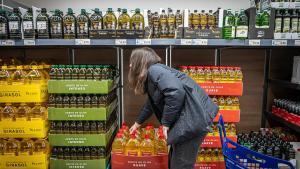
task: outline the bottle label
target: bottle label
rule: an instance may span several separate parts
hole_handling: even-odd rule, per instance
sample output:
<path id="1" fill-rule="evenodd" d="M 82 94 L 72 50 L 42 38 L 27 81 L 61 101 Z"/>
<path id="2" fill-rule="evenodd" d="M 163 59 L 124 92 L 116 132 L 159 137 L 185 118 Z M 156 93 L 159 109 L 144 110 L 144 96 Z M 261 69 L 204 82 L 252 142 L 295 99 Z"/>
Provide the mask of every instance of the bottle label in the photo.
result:
<path id="1" fill-rule="evenodd" d="M 289 33 L 290 31 L 290 18 L 285 18 L 284 21 L 283 32 L 285 33 Z"/>
<path id="2" fill-rule="evenodd" d="M 106 22 L 108 23 L 104 24 L 104 29 L 113 29 L 111 30 L 115 29 L 115 23 L 113 22 Z"/>
<path id="3" fill-rule="evenodd" d="M 275 33 L 280 33 L 281 32 L 282 24 L 282 19 L 280 18 L 276 18 L 275 23 Z"/>
<path id="4" fill-rule="evenodd" d="M 66 34 L 74 34 L 75 32 L 75 26 L 74 22 L 65 22 L 64 31 Z"/>
<path id="5" fill-rule="evenodd" d="M 88 32 L 88 23 L 86 22 L 78 22 L 78 28 L 77 26 L 78 33 L 83 34 L 87 34 Z"/>
<path id="6" fill-rule="evenodd" d="M 7 28 L 7 24 L 5 23 L 0 23 L 0 34 L 6 34 L 7 33 L 7 29 L 5 28 Z"/>
<path id="7" fill-rule="evenodd" d="M 236 37 L 239 38 L 247 38 L 248 34 L 248 26 L 237 26 L 236 31 Z"/>
<path id="8" fill-rule="evenodd" d="M 51 33 L 54 34 L 58 34 L 62 33 L 61 24 L 60 22 L 53 22 L 51 25 Z"/>
<path id="9" fill-rule="evenodd" d="M 130 23 L 128 22 L 124 23 L 121 24 L 121 29 L 130 29 Z"/>
<path id="10" fill-rule="evenodd" d="M 37 24 L 37 28 L 38 30 L 42 30 L 47 29 L 47 22 L 45 21 L 38 21 Z"/>
<path id="11" fill-rule="evenodd" d="M 102 23 L 97 21 L 93 21 L 95 22 L 92 22 L 91 26 L 92 24 L 91 29 L 92 30 L 101 30 L 102 26 Z"/>
<path id="12" fill-rule="evenodd" d="M 130 152 L 132 151 L 128 151 L 127 155 L 130 156 L 138 156 L 138 152 L 134 151 Z"/>
<path id="13" fill-rule="evenodd" d="M 33 22 L 31 21 L 23 21 L 23 28 L 24 30 L 28 30 L 29 28 L 29 30 L 33 29 Z"/>
<path id="14" fill-rule="evenodd" d="M 235 26 L 232 26 L 231 38 L 235 38 L 236 29 Z"/>
<path id="15" fill-rule="evenodd" d="M 291 29 L 292 34 L 293 33 L 297 33 L 298 27 L 298 18 L 293 18 L 292 20 Z"/>
<path id="16" fill-rule="evenodd" d="M 141 152 L 141 156 L 151 156 L 154 155 L 150 152 Z"/>
<path id="17" fill-rule="evenodd" d="M 134 24 L 133 22 L 133 29 L 136 30 L 143 30 L 143 23 L 139 22 L 135 22 Z"/>
<path id="18" fill-rule="evenodd" d="M 9 30 L 18 30 L 19 28 L 19 22 L 17 21 L 10 21 L 9 24 Z"/>

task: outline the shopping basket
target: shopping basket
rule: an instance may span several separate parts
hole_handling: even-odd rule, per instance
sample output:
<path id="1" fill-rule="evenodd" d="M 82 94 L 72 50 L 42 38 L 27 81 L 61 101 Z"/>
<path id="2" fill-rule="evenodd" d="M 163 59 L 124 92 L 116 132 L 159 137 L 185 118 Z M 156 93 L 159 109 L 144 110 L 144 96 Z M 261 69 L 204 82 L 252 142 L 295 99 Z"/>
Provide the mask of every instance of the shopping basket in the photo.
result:
<path id="1" fill-rule="evenodd" d="M 294 169 L 293 165 L 290 162 L 283 160 L 275 158 L 262 154 L 258 153 L 240 145 L 234 142 L 226 137 L 226 133 L 222 116 L 220 116 L 219 121 L 219 126 L 218 124 L 222 147 L 222 151 L 223 153 L 226 166 L 227 169 L 250 169 L 248 168 L 255 169 L 279 169 L 279 166 L 287 166 L 291 169 Z M 233 145 L 234 148 L 229 148 L 228 145 Z"/>

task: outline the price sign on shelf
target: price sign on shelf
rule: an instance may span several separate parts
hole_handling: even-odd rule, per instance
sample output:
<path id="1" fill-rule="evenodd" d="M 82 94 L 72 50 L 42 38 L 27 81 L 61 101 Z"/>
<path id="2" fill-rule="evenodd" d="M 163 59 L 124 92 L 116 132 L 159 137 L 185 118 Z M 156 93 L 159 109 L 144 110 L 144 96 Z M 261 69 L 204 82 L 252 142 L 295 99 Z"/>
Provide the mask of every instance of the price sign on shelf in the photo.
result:
<path id="1" fill-rule="evenodd" d="M 205 46 L 208 45 L 208 39 L 193 39 L 192 44 L 193 45 L 201 45 Z"/>
<path id="2" fill-rule="evenodd" d="M 258 39 L 252 39 L 250 40 L 249 41 L 249 46 L 260 46 L 261 45 L 261 41 Z"/>
<path id="3" fill-rule="evenodd" d="M 300 40 L 295 40 L 295 46 L 300 46 Z"/>
<path id="4" fill-rule="evenodd" d="M 34 46 L 35 44 L 35 40 L 24 40 L 24 45 L 27 46 Z"/>
<path id="5" fill-rule="evenodd" d="M 13 40 L 2 40 L 1 43 L 2 46 L 14 46 L 15 45 L 15 41 Z"/>
<path id="6" fill-rule="evenodd" d="M 75 45 L 90 45 L 91 43 L 90 39 L 75 39 Z"/>
<path id="7" fill-rule="evenodd" d="M 181 39 L 181 45 L 192 45 L 192 39 Z"/>
<path id="8" fill-rule="evenodd" d="M 136 39 L 136 45 L 151 45 L 151 39 Z"/>
<path id="9" fill-rule="evenodd" d="M 272 40 L 272 46 L 287 46 L 287 40 Z"/>
<path id="10" fill-rule="evenodd" d="M 115 45 L 127 45 L 127 40 L 125 39 L 116 39 L 115 41 Z"/>

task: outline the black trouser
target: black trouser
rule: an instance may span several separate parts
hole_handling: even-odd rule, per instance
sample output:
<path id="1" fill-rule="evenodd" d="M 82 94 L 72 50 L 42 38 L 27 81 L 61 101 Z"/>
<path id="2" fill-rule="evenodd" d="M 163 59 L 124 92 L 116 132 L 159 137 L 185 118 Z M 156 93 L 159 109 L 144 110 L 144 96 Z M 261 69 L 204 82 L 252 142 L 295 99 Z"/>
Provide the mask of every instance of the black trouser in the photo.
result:
<path id="1" fill-rule="evenodd" d="M 169 168 L 172 169 L 194 169 L 194 167 L 198 153 L 199 148 L 204 139 L 207 134 L 208 133 L 204 133 L 192 139 L 182 143 L 178 144 L 171 145 L 171 148 L 169 154 Z"/>

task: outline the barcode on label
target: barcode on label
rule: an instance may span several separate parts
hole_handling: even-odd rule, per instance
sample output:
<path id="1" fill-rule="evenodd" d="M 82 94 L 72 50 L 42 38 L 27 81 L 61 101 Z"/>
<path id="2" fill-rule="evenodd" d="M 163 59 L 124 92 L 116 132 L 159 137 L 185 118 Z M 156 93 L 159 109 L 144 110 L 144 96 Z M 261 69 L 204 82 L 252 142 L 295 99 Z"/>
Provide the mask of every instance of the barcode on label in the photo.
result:
<path id="1" fill-rule="evenodd" d="M 300 46 L 300 40 L 295 40 L 295 46 Z"/>

